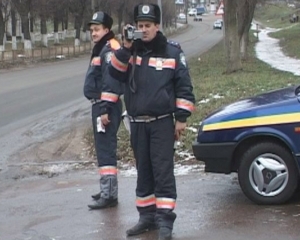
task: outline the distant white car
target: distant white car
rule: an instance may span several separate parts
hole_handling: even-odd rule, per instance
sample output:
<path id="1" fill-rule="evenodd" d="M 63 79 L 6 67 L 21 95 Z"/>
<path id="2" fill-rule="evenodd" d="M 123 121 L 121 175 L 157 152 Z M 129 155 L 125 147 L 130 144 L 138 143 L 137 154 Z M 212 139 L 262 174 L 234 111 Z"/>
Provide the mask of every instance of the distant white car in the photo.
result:
<path id="1" fill-rule="evenodd" d="M 183 13 L 179 13 L 177 17 L 179 21 L 180 20 L 186 20 L 186 15 Z"/>
<path id="2" fill-rule="evenodd" d="M 222 22 L 217 20 L 218 21 L 215 21 L 213 25 L 213 29 L 220 29 L 221 31 L 222 27 L 222 24 L 223 26 Z"/>
<path id="3" fill-rule="evenodd" d="M 193 8 L 189 10 L 188 14 L 189 16 L 193 16 L 197 15 L 197 9 L 195 8 Z"/>
<path id="4" fill-rule="evenodd" d="M 223 27 L 223 19 L 217 19 L 216 22 L 221 22 L 221 23 Z"/>

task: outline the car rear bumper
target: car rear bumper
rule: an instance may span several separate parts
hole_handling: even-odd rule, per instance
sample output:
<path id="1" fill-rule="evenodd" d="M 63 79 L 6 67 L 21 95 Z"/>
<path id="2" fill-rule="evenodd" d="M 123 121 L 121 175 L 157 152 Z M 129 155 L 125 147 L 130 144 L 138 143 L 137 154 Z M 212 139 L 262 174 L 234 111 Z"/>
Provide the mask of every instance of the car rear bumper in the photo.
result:
<path id="1" fill-rule="evenodd" d="M 224 173 L 230 173 L 231 171 L 231 165 L 233 152 L 235 148 L 237 143 L 233 142 L 225 143 L 200 143 L 196 142 L 192 145 L 194 155 L 195 155 L 196 159 L 204 162 L 205 164 L 205 172 Z"/>

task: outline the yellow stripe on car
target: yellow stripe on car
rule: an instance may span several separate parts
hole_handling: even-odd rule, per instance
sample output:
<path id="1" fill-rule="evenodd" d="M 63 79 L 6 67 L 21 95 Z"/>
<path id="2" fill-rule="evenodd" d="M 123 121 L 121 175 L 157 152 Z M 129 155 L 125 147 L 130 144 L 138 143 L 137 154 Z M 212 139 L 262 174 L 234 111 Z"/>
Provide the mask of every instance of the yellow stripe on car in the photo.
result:
<path id="1" fill-rule="evenodd" d="M 203 131 L 209 131 L 226 129 L 239 128 L 247 127 L 260 126 L 267 125 L 282 124 L 289 123 L 300 122 L 300 113 L 288 113 L 286 114 L 282 114 L 265 116 L 248 118 L 241 119 L 215 123 L 207 124 L 206 123 L 203 127 Z"/>

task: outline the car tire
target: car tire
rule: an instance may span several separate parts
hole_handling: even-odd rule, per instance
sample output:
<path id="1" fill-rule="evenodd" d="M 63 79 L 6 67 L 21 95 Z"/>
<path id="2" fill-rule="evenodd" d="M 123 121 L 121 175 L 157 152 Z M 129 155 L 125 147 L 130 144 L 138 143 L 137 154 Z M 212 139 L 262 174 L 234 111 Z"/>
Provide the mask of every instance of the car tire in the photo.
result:
<path id="1" fill-rule="evenodd" d="M 253 145 L 242 155 L 240 164 L 238 170 L 238 178 L 240 186 L 245 195 L 252 201 L 258 204 L 266 205 L 267 204 L 281 204 L 286 202 L 292 197 L 296 190 L 298 185 L 299 175 L 298 167 L 297 167 L 296 162 L 291 153 L 281 145 L 273 142 L 263 142 Z"/>

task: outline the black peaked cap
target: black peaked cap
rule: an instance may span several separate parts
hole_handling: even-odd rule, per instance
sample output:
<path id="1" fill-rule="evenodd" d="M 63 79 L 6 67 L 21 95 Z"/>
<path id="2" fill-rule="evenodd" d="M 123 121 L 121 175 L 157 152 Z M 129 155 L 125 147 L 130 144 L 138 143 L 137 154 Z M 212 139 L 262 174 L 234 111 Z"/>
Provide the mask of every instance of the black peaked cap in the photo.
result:
<path id="1" fill-rule="evenodd" d="M 135 22 L 145 20 L 160 24 L 161 20 L 161 11 L 158 5 L 156 4 L 139 4 L 135 6 L 134 11 L 134 20 Z"/>
<path id="2" fill-rule="evenodd" d="M 92 24 L 101 24 L 105 26 L 106 28 L 111 29 L 113 24 L 113 20 L 107 13 L 100 11 L 95 13 L 94 12 L 92 19 L 88 24 L 90 26 Z"/>

